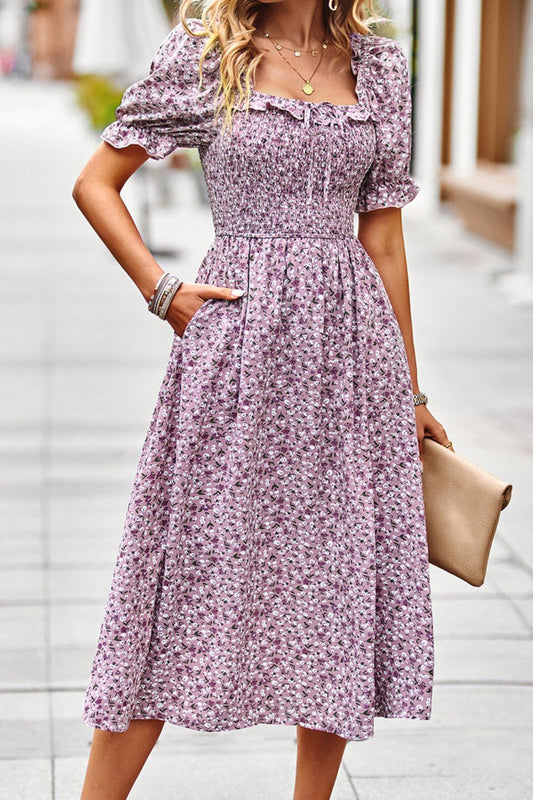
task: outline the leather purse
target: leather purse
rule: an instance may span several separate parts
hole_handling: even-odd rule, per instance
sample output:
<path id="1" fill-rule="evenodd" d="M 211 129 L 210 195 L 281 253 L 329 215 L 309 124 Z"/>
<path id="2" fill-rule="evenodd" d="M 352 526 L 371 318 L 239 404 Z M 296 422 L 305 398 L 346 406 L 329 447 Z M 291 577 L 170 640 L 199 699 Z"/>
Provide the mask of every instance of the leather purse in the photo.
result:
<path id="1" fill-rule="evenodd" d="M 422 469 L 423 494 L 425 509 L 429 562 L 475 586 L 480 586 L 484 583 L 490 551 L 501 512 L 511 501 L 512 485 L 504 481 L 427 436 L 424 440 L 424 457 Z"/>

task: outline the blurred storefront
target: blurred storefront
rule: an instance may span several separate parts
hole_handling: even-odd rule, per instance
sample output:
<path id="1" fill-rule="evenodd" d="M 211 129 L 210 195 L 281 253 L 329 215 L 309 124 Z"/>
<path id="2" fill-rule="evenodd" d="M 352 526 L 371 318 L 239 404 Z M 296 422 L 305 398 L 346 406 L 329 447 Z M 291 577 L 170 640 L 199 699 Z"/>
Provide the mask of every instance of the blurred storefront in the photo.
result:
<path id="1" fill-rule="evenodd" d="M 101 50 L 105 45 L 110 54 L 121 50 L 123 35 L 117 35 L 114 45 L 110 38 L 112 33 L 111 26 L 119 18 L 123 18 L 125 35 L 131 28 L 135 43 L 129 60 L 137 59 L 146 68 L 146 51 L 138 42 L 137 29 L 143 26 L 146 33 L 147 47 L 153 48 L 151 31 L 155 25 L 152 20 L 166 19 L 173 3 L 157 0 L 113 0 L 109 3 L 105 0 L 36 0 L 30 3 L 23 0 L 9 0 L 25 8 L 28 15 L 27 33 L 29 51 L 31 55 L 33 77 L 40 79 L 71 79 L 77 69 L 74 62 L 80 20 L 87 18 L 94 19 L 100 14 L 101 20 Z M 89 58 L 84 26 L 84 41 L 82 59 L 86 62 Z M 163 36 L 159 32 L 157 44 Z"/>
<path id="2" fill-rule="evenodd" d="M 438 210 L 443 200 L 459 215 L 467 229 L 515 253 L 516 271 L 506 282 L 512 295 L 519 299 L 533 300 L 533 0 L 385 0 L 382 4 L 398 28 L 394 33 L 409 53 L 412 81 L 413 107 L 413 173 L 425 187 L 419 201 L 429 212 Z"/>
<path id="3" fill-rule="evenodd" d="M 525 37 L 528 0 L 390 0 L 383 4 L 400 26 L 396 34 L 410 54 L 413 86 L 414 125 L 413 168 L 425 183 L 433 176 L 434 201 L 448 200 L 457 210 L 469 228 L 508 248 L 515 247 L 515 224 L 518 190 L 518 139 L 522 132 L 524 113 L 522 98 L 525 76 Z"/>
<path id="4" fill-rule="evenodd" d="M 521 90 L 522 86 L 526 0 L 478 0 L 462 3 L 457 0 L 447 0 L 445 11 L 445 74 L 441 181 L 442 197 L 451 200 L 470 228 L 508 248 L 514 248 L 518 191 L 517 159 L 517 139 L 521 126 Z M 477 64 L 471 59 L 475 53 Z"/>
<path id="5" fill-rule="evenodd" d="M 72 77 L 72 57 L 75 43 L 79 6 L 79 0 L 39 0 L 26 4 L 29 12 L 28 27 L 29 50 L 31 55 L 32 69 L 32 75 L 39 79 L 59 79 Z"/>

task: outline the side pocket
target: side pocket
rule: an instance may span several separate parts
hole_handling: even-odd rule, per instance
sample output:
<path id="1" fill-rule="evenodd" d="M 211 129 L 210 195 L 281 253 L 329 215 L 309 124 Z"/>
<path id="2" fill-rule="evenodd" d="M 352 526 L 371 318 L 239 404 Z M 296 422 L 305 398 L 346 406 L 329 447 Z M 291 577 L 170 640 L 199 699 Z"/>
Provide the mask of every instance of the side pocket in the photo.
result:
<path id="1" fill-rule="evenodd" d="M 203 301 L 203 302 L 195 312 L 187 324 L 181 337 L 183 342 L 189 336 L 191 332 L 197 324 L 200 316 L 201 316 L 204 309 L 211 303 L 215 300 L 221 299 L 219 298 L 209 298 Z"/>

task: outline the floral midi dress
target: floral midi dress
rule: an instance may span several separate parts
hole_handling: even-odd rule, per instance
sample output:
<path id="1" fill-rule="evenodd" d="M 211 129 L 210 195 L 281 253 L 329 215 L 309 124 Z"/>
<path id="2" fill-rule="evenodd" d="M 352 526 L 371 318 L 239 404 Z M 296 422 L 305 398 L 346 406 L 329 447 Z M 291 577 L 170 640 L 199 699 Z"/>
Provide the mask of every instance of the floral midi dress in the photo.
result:
<path id="1" fill-rule="evenodd" d="M 249 110 L 238 108 L 230 136 L 213 117 L 219 65 L 217 49 L 206 58 L 201 86 L 197 66 L 206 39 L 191 37 L 180 21 L 155 53 L 148 75 L 126 89 L 114 120 L 101 134 L 116 149 L 137 143 L 154 159 L 162 159 L 181 146 L 199 148 L 216 231 L 199 267 L 196 282 L 244 289 L 238 300 L 207 299 L 194 314 L 181 337 L 174 334 L 168 363 L 139 460 L 85 699 L 83 722 L 108 731 L 125 731 L 131 719 L 156 718 L 195 730 L 222 731 L 264 723 L 300 725 L 360 741 L 374 735 L 374 717 L 430 718 L 433 678 L 433 630 L 423 496 L 411 381 L 402 334 L 377 268 L 354 233 L 355 213 L 410 203 L 420 188 L 410 175 L 411 103 L 406 54 L 395 40 L 353 32 L 351 65 L 357 80 L 354 104 L 344 105 L 278 97 L 252 90 Z"/>

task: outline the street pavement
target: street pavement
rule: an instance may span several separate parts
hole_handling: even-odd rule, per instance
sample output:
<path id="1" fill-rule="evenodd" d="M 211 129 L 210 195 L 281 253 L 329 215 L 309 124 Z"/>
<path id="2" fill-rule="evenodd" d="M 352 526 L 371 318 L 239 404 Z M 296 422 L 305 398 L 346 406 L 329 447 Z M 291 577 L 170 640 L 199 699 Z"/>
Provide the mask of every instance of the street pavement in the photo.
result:
<path id="1" fill-rule="evenodd" d="M 83 697 L 140 448 L 170 351 L 172 330 L 146 311 L 144 301 L 79 212 L 71 196 L 74 180 L 98 142 L 75 103 L 69 85 L 5 80 L 0 83 L 0 130 L 2 189 L 0 196 L 1 286 L 0 561 L 0 800 L 75 800 L 79 797 L 92 731 L 80 721 Z M 431 720 L 377 719 L 372 739 L 348 743 L 332 800 L 524 800 L 531 796 L 533 599 L 532 389 L 533 308 L 506 300 L 499 281 L 512 269 L 511 255 L 467 232 L 449 210 L 427 219 L 416 199 L 403 212 L 420 383 L 458 452 L 513 483 L 513 500 L 501 517 L 484 586 L 475 588 L 431 566 L 437 664 Z M 135 800 L 239 799 L 290 800 L 296 751 L 294 727 L 265 725 L 222 733 L 205 733 L 167 725 L 130 796 Z M 142 198 L 147 192 L 155 209 L 150 220 L 149 245 L 177 252 L 160 262 L 191 281 L 213 235 L 209 208 L 198 201 L 198 185 L 188 174 L 167 171 L 154 162 L 125 185 L 124 197 L 136 220 L 143 220 Z"/>

